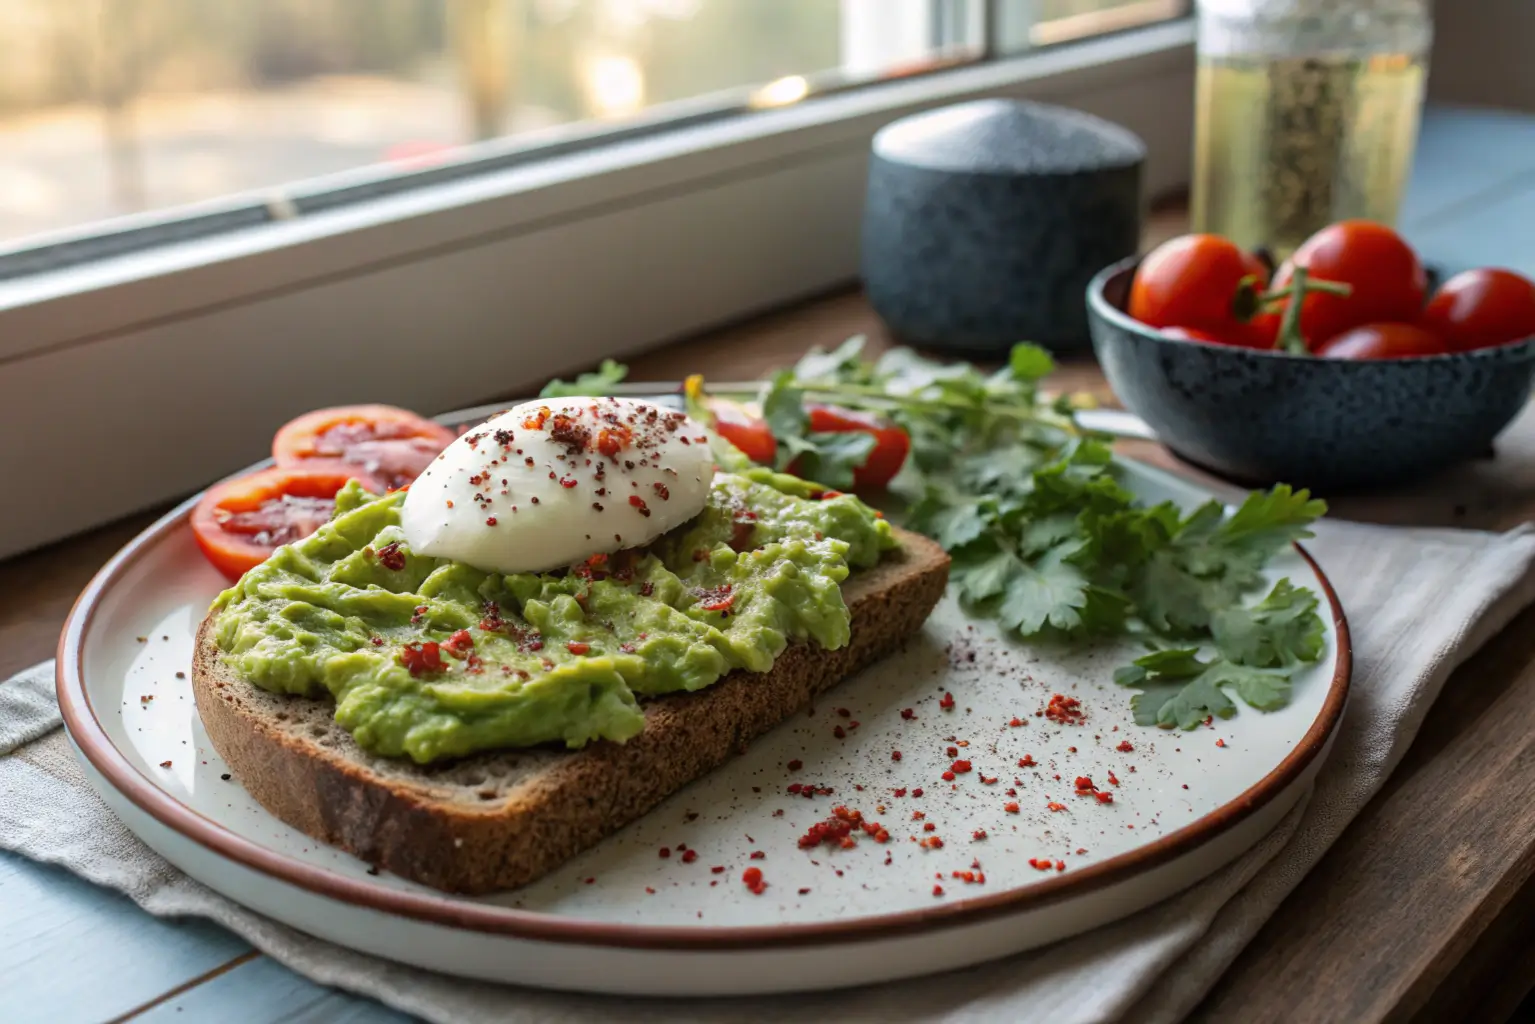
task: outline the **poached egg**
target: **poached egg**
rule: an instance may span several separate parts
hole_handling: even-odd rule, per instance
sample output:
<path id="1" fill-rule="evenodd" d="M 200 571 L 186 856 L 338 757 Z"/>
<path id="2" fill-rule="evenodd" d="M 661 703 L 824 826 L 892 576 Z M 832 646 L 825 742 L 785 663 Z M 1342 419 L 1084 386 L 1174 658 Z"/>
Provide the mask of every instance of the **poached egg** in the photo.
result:
<path id="1" fill-rule="evenodd" d="M 698 515 L 706 503 L 713 476 L 713 459 L 703 430 L 685 414 L 645 402 L 617 398 L 569 397 L 537 400 L 514 407 L 459 437 L 411 484 L 401 508 L 401 525 L 408 545 L 417 553 L 460 561 L 483 570 L 508 574 L 546 571 L 624 549 L 642 546 Z"/>

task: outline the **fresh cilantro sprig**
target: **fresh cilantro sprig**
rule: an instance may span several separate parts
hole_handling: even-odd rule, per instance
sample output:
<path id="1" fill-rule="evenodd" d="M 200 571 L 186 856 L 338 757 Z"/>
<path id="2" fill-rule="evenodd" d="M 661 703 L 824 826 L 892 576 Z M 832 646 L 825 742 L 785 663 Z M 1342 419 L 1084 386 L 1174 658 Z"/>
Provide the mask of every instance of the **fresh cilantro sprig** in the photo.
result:
<path id="1" fill-rule="evenodd" d="M 864 359 L 864 339 L 855 336 L 831 351 L 816 349 L 763 384 L 756 400 L 778 443 L 777 469 L 793 464 L 801 474 L 831 487 L 846 488 L 875 443 L 869 434 L 814 432 L 809 407 L 821 403 L 877 412 L 902 427 L 912 439 L 911 455 L 891 486 L 894 519 L 939 541 L 951 553 L 953 590 L 971 613 L 990 616 L 1019 638 L 1047 637 L 1071 642 L 1131 636 L 1153 650 L 1115 673 L 1116 682 L 1139 691 L 1131 700 L 1137 723 L 1186 728 L 1236 712 L 1232 694 L 1256 708 L 1268 711 L 1288 703 L 1292 676 L 1322 655 L 1325 634 L 1314 594 L 1283 579 L 1260 602 L 1246 603 L 1264 585 L 1267 562 L 1292 542 L 1311 536 L 1309 526 L 1325 512 L 1325 503 L 1284 485 L 1252 494 L 1233 512 L 1213 500 L 1187 513 L 1171 502 L 1145 506 L 1124 486 L 1107 440 L 1077 427 L 1069 398 L 1045 400 L 1038 386 L 1055 368 L 1049 353 L 1029 344 L 1015 346 L 1006 365 L 989 374 L 967 364 L 940 364 L 902 348 Z M 595 394 L 623 378 L 623 368 L 610 362 L 556 394 Z M 689 411 L 707 425 L 713 423 L 700 379 L 691 378 L 684 393 Z M 711 437 L 723 466 L 745 461 L 732 446 Z"/>
<path id="2" fill-rule="evenodd" d="M 623 382 L 628 375 L 628 367 L 611 359 L 604 359 L 596 371 L 580 374 L 574 381 L 568 382 L 558 379 L 550 380 L 539 393 L 540 398 L 602 396 L 607 394 L 613 386 Z"/>

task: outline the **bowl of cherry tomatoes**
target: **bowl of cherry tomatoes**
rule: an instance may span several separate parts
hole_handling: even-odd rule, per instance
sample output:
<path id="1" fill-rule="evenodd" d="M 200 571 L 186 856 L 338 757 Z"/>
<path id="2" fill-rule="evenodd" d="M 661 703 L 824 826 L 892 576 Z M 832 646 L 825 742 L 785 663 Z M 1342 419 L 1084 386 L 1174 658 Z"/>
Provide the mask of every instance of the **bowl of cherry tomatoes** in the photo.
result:
<path id="1" fill-rule="evenodd" d="M 1458 462 L 1491 454 L 1493 440 L 1528 401 L 1535 376 L 1535 282 L 1509 270 L 1481 268 L 1454 275 L 1436 286 L 1411 247 L 1388 227 L 1365 221 L 1344 221 L 1318 231 L 1278 267 L 1216 235 L 1187 235 L 1101 271 L 1088 286 L 1087 302 L 1095 353 L 1114 392 L 1179 457 L 1242 483 L 1282 482 L 1333 490 L 1383 486 L 1411 480 Z"/>

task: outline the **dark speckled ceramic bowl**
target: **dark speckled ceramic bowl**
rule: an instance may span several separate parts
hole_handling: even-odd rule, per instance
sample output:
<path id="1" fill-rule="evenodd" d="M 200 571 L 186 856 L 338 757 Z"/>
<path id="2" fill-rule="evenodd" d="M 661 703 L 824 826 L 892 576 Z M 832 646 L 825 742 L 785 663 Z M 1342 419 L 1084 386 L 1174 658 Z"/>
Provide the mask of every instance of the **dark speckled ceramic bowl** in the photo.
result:
<path id="1" fill-rule="evenodd" d="M 1374 361 L 1336 360 L 1189 342 L 1167 337 L 1124 313 L 1138 257 L 1109 266 L 1091 281 L 1086 297 L 1093 345 L 1107 380 L 1126 408 L 1143 418 L 1166 446 L 1183 459 L 1246 485 L 1285 482 L 1330 491 L 1378 487 L 1411 480 L 1458 462 L 1491 454 L 1493 440 L 1528 401 L 1535 376 L 1535 339 L 1508 346 L 1449 355 Z"/>

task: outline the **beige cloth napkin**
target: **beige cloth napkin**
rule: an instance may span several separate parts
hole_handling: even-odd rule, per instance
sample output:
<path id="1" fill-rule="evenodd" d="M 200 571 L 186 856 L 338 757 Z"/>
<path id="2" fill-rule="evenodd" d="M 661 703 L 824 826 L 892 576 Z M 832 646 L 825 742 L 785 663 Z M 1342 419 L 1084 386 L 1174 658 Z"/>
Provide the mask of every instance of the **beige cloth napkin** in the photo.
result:
<path id="1" fill-rule="evenodd" d="M 1334 749 L 1307 799 L 1250 853 L 1191 890 L 1128 919 L 1055 946 L 958 972 L 857 991 L 730 1001 L 634 1000 L 552 993 L 464 981 L 401 966 L 336 947 L 249 912 L 181 874 L 142 844 L 110 814 L 87 784 L 58 725 L 50 662 L 0 684 L 0 848 L 66 868 L 97 884 L 125 893 L 156 916 L 190 915 L 214 919 L 296 972 L 438 1022 L 571 1022 L 595 1019 L 657 1022 L 794 1021 L 829 1015 L 845 1019 L 976 1021 L 1176 1021 L 1185 1016 L 1381 785 L 1406 750 L 1450 672 L 1535 598 L 1535 531 L 1524 528 L 1502 535 L 1466 531 L 1393 529 L 1327 521 L 1310 547 L 1336 586 L 1352 625 L 1355 648 L 1353 694 Z"/>

